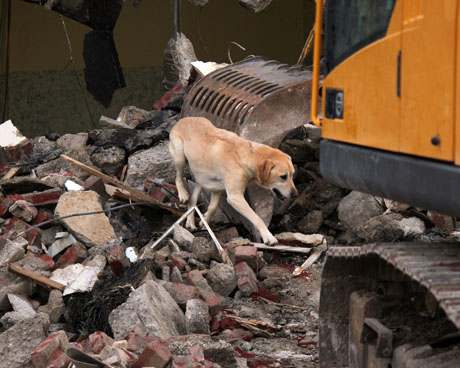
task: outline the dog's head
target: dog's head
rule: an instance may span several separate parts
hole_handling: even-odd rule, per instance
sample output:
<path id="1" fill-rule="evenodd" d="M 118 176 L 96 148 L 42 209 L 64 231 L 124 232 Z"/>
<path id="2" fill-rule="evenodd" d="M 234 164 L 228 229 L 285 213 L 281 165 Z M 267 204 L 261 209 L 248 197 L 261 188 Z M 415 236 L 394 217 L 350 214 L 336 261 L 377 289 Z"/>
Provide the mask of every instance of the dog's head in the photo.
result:
<path id="1" fill-rule="evenodd" d="M 277 149 L 270 149 L 269 154 L 265 154 L 258 160 L 257 167 L 257 182 L 263 187 L 269 189 L 278 197 L 288 198 L 297 194 L 297 190 L 293 181 L 294 171 L 295 171 L 290 156 Z"/>

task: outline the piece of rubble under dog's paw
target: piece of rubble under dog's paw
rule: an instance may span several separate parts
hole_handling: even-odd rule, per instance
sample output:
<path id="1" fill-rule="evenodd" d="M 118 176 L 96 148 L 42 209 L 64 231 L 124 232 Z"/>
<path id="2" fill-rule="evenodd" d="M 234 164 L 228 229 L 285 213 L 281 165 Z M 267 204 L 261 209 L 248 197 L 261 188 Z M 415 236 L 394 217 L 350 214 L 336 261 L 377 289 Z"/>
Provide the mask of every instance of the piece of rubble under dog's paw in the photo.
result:
<path id="1" fill-rule="evenodd" d="M 306 234 L 298 233 L 286 232 L 282 233 L 275 235 L 275 236 L 280 244 L 303 247 L 315 247 L 322 244 L 326 244 L 326 237 L 321 234 Z"/>

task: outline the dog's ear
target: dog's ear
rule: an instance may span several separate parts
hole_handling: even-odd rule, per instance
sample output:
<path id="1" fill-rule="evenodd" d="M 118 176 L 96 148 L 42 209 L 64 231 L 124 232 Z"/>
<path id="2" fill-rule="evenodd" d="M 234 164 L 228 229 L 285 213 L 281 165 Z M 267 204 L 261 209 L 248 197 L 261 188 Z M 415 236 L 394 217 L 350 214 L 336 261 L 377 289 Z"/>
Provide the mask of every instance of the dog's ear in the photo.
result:
<path id="1" fill-rule="evenodd" d="M 275 164 L 272 160 L 268 159 L 267 159 L 260 162 L 257 167 L 257 172 L 256 174 L 258 182 L 263 185 L 268 184 L 268 181 L 270 177 L 270 174 L 275 165 Z"/>

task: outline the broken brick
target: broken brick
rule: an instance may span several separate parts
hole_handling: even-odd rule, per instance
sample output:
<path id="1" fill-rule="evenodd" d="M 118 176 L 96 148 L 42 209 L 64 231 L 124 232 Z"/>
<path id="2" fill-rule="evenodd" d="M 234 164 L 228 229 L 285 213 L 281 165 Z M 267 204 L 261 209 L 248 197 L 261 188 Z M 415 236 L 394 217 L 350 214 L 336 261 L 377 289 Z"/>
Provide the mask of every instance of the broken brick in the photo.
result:
<path id="1" fill-rule="evenodd" d="M 52 215 L 47 211 L 39 210 L 36 217 L 34 219 L 32 223 L 32 224 L 37 225 L 35 224 L 40 224 L 44 222 L 52 219 Z"/>
<path id="2" fill-rule="evenodd" d="M 258 289 L 258 283 L 257 278 L 254 272 L 250 266 L 245 262 L 239 262 L 234 267 L 237 278 L 238 287 L 241 292 L 244 296 L 249 296 L 255 293 L 257 293 Z"/>
<path id="3" fill-rule="evenodd" d="M 8 213 L 9 209 L 14 202 L 12 199 L 8 198 L 1 197 L 0 200 L 0 217 L 2 217 L 6 215 Z"/>
<path id="4" fill-rule="evenodd" d="M 19 200 L 15 202 L 14 202 L 9 209 L 9 211 L 12 215 L 21 219 L 27 222 L 31 222 L 37 215 L 38 214 L 38 210 L 30 203 L 24 200 Z"/>
<path id="5" fill-rule="evenodd" d="M 32 363 L 35 368 L 45 368 L 49 367 L 51 362 L 58 360 L 62 360 L 58 358 L 64 353 L 66 348 L 69 343 L 68 339 L 64 331 L 58 331 L 50 335 L 44 340 L 32 351 L 31 358 Z M 71 360 L 68 358 L 67 363 Z"/>
<path id="6" fill-rule="evenodd" d="M 134 363 L 133 368 L 150 367 L 162 368 L 166 367 L 171 360 L 172 356 L 167 344 L 159 339 L 156 339 L 147 343 L 142 353 L 136 363 Z"/>
<path id="7" fill-rule="evenodd" d="M 129 267 L 130 263 L 126 256 L 124 248 L 119 244 L 112 244 L 107 250 L 106 257 L 109 264 L 114 275 L 119 276 L 123 273 L 125 268 Z"/>
<path id="8" fill-rule="evenodd" d="M 89 347 L 93 353 L 98 354 L 107 346 L 109 346 L 113 345 L 114 341 L 113 339 L 108 336 L 103 332 L 99 331 L 92 333 L 88 338 L 88 341 Z"/>
<path id="9" fill-rule="evenodd" d="M 235 264 L 239 263 L 240 262 L 246 262 L 253 270 L 257 272 L 258 270 L 258 263 L 257 248 L 253 246 L 239 246 L 235 248 L 234 255 L 234 260 Z"/>
<path id="10" fill-rule="evenodd" d="M 201 296 L 197 288 L 193 286 L 180 283 L 170 282 L 161 282 L 161 284 L 168 292 L 178 305 L 184 308 L 188 300 L 198 298 Z"/>
<path id="11" fill-rule="evenodd" d="M 64 268 L 68 266 L 79 262 L 86 258 L 87 254 L 86 248 L 82 244 L 78 243 L 69 247 L 60 257 L 56 263 L 55 268 Z"/>
<path id="12" fill-rule="evenodd" d="M 39 206 L 52 204 L 56 204 L 62 194 L 62 190 L 59 188 L 55 188 L 47 190 L 40 192 L 36 192 L 24 194 L 16 195 L 11 195 L 7 197 L 15 201 L 20 200 L 24 200 L 30 203 L 35 206 Z"/>
<path id="13" fill-rule="evenodd" d="M 200 271 L 195 270 L 188 273 L 187 276 L 189 282 L 199 289 L 198 291 L 203 299 L 208 305 L 211 315 L 215 314 L 224 307 L 224 298 L 214 292 Z"/>

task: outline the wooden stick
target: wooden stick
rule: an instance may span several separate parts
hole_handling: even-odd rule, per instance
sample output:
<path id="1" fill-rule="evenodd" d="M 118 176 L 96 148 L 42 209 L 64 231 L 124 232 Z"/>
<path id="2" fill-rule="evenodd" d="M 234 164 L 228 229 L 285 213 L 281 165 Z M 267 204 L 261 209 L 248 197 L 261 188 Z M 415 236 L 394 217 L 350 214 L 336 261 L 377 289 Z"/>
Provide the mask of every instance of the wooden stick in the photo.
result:
<path id="1" fill-rule="evenodd" d="M 64 285 L 58 282 L 52 280 L 44 276 L 37 272 L 26 269 L 16 264 L 9 264 L 9 270 L 24 277 L 28 278 L 43 286 L 48 287 L 52 289 L 57 289 L 63 291 L 65 287 Z"/>
<path id="2" fill-rule="evenodd" d="M 261 250 L 267 251 L 271 251 L 284 252 L 291 253 L 310 254 L 312 248 L 293 247 L 285 245 L 278 245 L 270 246 L 260 243 L 253 243 L 254 247 Z"/>
<path id="3" fill-rule="evenodd" d="M 319 246 L 321 247 L 314 248 L 313 252 L 305 262 L 300 266 L 295 268 L 296 269 L 292 272 L 293 276 L 298 276 L 301 274 L 310 267 L 319 259 L 323 252 L 327 250 L 327 247 L 323 247 Z"/>
<path id="4" fill-rule="evenodd" d="M 2 178 L 2 180 L 8 180 L 12 178 L 19 172 L 20 168 L 18 167 L 11 167 L 7 172 Z"/>
<path id="5" fill-rule="evenodd" d="M 88 173 L 92 175 L 96 176 L 100 178 L 105 182 L 113 185 L 124 191 L 128 192 L 131 200 L 141 202 L 146 202 L 163 209 L 168 211 L 177 216 L 181 216 L 183 212 L 177 209 L 168 206 L 152 198 L 152 197 L 145 193 L 129 186 L 117 179 L 105 174 L 101 172 L 95 168 L 87 165 L 66 155 L 61 155 L 61 158 L 73 165 L 78 167 Z"/>
<path id="6" fill-rule="evenodd" d="M 203 214 L 202 213 L 197 206 L 196 208 L 195 206 L 195 210 L 199 216 L 202 222 L 212 239 L 221 257 L 224 262 L 230 265 L 233 265 L 231 260 L 227 252 L 223 248 L 212 230 L 209 225 L 206 221 Z"/>

